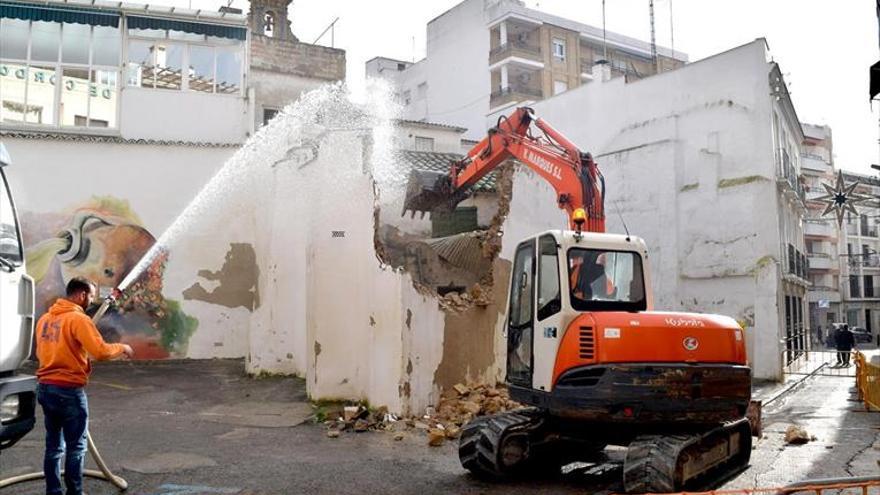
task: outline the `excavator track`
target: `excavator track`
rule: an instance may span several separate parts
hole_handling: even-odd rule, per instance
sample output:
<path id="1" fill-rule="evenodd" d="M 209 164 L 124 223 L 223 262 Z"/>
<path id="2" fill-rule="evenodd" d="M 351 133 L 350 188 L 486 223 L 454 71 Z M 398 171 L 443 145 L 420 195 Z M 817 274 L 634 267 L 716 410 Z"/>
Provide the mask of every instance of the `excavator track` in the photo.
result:
<path id="1" fill-rule="evenodd" d="M 530 458 L 533 432 L 543 424 L 543 417 L 537 410 L 524 409 L 515 411 L 476 418 L 467 424 L 462 431 L 459 444 L 459 456 L 462 466 L 478 476 L 486 478 L 502 478 L 510 476 L 527 464 Z"/>
<path id="2" fill-rule="evenodd" d="M 629 446 L 624 463 L 623 479 L 625 491 L 630 493 L 663 492 L 673 492 L 682 490 L 689 483 L 735 469 L 743 467 L 747 464 L 751 453 L 751 433 L 748 420 L 742 419 L 696 434 L 667 435 L 655 434 L 638 436 Z"/>

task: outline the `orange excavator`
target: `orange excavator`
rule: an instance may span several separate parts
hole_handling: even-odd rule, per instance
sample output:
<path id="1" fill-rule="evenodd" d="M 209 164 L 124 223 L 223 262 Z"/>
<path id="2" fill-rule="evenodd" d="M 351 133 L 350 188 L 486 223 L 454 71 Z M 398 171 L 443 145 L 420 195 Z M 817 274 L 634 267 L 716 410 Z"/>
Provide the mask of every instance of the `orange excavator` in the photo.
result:
<path id="1" fill-rule="evenodd" d="M 514 256 L 505 329 L 507 344 L 506 380 L 513 399 L 529 407 L 474 419 L 462 429 L 458 455 L 463 466 L 476 475 L 496 478 L 561 467 L 572 462 L 589 460 L 608 445 L 627 446 L 623 467 L 623 487 L 628 492 L 670 492 L 703 485 L 747 466 L 751 451 L 751 429 L 745 417 L 751 394 L 751 371 L 747 365 L 743 331 L 736 321 L 726 316 L 653 311 L 648 248 L 641 238 L 605 233 L 604 180 L 594 160 L 527 108 L 518 108 L 510 117 L 502 118 L 463 160 L 453 163 L 448 174 L 415 170 L 408 187 L 404 210 L 427 212 L 448 211 L 467 196 L 470 187 L 506 160 L 517 159 L 548 181 L 556 189 L 558 206 L 569 214 L 570 230 L 545 231 L 518 243 Z"/>

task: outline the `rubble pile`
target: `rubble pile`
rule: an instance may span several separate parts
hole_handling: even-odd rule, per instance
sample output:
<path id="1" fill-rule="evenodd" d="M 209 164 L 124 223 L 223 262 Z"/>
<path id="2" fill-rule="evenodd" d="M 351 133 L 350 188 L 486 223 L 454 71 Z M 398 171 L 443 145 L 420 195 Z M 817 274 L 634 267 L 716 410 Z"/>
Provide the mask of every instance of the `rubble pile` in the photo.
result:
<path id="1" fill-rule="evenodd" d="M 443 310 L 453 312 L 463 312 L 475 305 L 481 307 L 485 307 L 490 304 L 491 294 L 478 283 L 473 285 L 465 292 L 451 292 L 439 298 L 438 304 Z"/>
<path id="2" fill-rule="evenodd" d="M 338 438 L 343 431 L 363 432 L 368 431 L 385 431 L 394 434 L 394 440 L 400 441 L 409 434 L 426 434 L 428 445 L 439 446 L 459 436 L 463 425 L 475 417 L 493 414 L 523 407 L 517 402 L 510 400 L 507 389 L 503 385 L 491 386 L 480 384 L 466 385 L 457 383 L 452 389 L 444 392 L 438 407 L 428 407 L 423 416 L 402 418 L 388 412 L 387 407 L 383 406 L 372 411 L 362 405 L 338 406 L 326 412 L 327 420 L 323 422 L 327 430 L 327 437 Z"/>
<path id="3" fill-rule="evenodd" d="M 784 439 L 787 444 L 796 445 L 801 445 L 817 439 L 813 436 L 812 436 L 802 427 L 795 425 L 791 425 L 786 429 Z"/>

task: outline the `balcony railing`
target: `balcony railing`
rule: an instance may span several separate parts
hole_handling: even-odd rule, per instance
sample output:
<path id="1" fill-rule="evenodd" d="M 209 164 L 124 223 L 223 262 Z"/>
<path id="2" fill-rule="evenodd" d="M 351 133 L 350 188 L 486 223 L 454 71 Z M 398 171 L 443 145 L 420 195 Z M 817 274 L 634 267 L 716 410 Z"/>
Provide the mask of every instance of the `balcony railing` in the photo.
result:
<path id="1" fill-rule="evenodd" d="M 490 50 L 489 57 L 489 63 L 493 64 L 510 56 L 517 56 L 531 60 L 538 61 L 542 61 L 541 54 L 541 50 L 540 46 L 534 45 L 518 40 L 511 40 L 506 43 L 500 45 Z"/>
<path id="2" fill-rule="evenodd" d="M 804 234 L 808 236 L 821 237 L 834 237 L 834 227 L 826 221 L 806 221 L 804 227 Z"/>
<path id="3" fill-rule="evenodd" d="M 806 255 L 798 250 L 793 244 L 788 244 L 786 252 L 786 265 L 785 263 L 786 272 L 790 274 L 806 280 L 810 265 Z"/>
<path id="4" fill-rule="evenodd" d="M 522 86 L 510 86 L 492 92 L 490 96 L 490 107 L 496 107 L 507 103 L 533 99 L 541 99 L 543 95 L 541 88 L 533 88 Z"/>
<path id="5" fill-rule="evenodd" d="M 830 255 L 823 253 L 808 253 L 808 264 L 810 269 L 815 270 L 829 270 L 835 267 L 831 258 Z"/>
<path id="6" fill-rule="evenodd" d="M 777 177 L 783 180 L 787 185 L 791 193 L 795 195 L 804 204 L 806 200 L 806 195 L 804 187 L 800 182 L 795 168 L 790 159 L 787 150 L 780 148 L 778 151 L 778 166 Z"/>

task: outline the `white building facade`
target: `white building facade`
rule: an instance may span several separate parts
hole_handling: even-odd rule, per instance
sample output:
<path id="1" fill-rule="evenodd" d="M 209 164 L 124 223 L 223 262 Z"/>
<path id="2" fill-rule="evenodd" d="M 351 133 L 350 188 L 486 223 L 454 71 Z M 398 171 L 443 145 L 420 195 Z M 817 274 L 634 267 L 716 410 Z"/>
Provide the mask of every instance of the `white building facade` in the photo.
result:
<path id="1" fill-rule="evenodd" d="M 264 106 L 279 109 L 297 98 L 302 90 L 344 77 L 344 51 L 286 40 L 266 41 L 261 33 L 257 58 L 251 58 L 252 39 L 247 16 L 224 9 L 214 12 L 97 1 L 85 4 L 55 0 L 38 3 L 4 1 L 0 6 L 0 136 L 15 162 L 9 174 L 21 214 L 29 268 L 37 281 L 37 312 L 43 312 L 72 276 L 87 276 L 105 290 L 116 286 L 232 155 L 262 124 Z M 189 357 L 193 358 L 242 357 L 249 354 L 247 328 L 252 310 L 259 304 L 257 263 L 254 257 L 252 219 L 245 215 L 205 213 L 202 221 L 192 223 L 138 279 L 121 311 L 101 320 L 105 339 L 129 342 L 141 358 Z M 299 53 L 296 74 L 271 64 L 280 51 Z M 252 84 L 252 60 L 258 61 L 259 84 Z M 308 78 L 309 64 L 322 67 L 318 75 Z M 292 83 L 282 91 L 272 90 L 287 78 Z"/>
<path id="2" fill-rule="evenodd" d="M 805 197 L 800 179 L 803 133 L 777 64 L 769 62 L 766 43 L 762 39 L 675 70 L 639 80 L 611 79 L 607 67 L 598 66 L 591 84 L 535 104 L 536 112 L 583 149 L 593 153 L 607 181 L 606 214 L 610 232 L 624 232 L 624 226 L 647 241 L 652 262 L 656 308 L 725 314 L 736 318 L 745 326 L 751 365 L 755 378 L 781 379 L 784 364 L 808 346 L 803 329 L 808 328 L 806 254 L 803 232 Z M 553 206 L 552 195 L 543 201 Z"/>
<path id="3" fill-rule="evenodd" d="M 604 43 L 601 29 L 525 7 L 523 2 L 515 0 L 465 0 L 427 23 L 427 57 L 416 63 L 378 57 L 366 62 L 366 76 L 387 78 L 394 84 L 408 119 L 450 124 L 467 128 L 466 138 L 480 139 L 488 127 L 494 126 L 498 115 L 509 113 L 512 108 L 543 99 L 588 83 L 592 80 L 592 64 L 601 59 L 607 59 L 613 75 L 637 78 L 680 67 L 687 61 L 687 55 L 658 46 L 658 59 L 654 61 L 649 43 L 611 32 L 607 32 Z"/>

